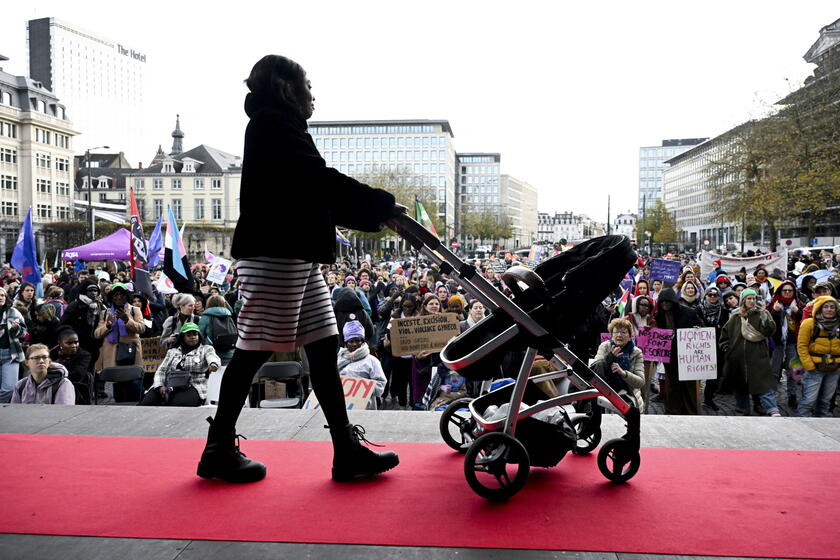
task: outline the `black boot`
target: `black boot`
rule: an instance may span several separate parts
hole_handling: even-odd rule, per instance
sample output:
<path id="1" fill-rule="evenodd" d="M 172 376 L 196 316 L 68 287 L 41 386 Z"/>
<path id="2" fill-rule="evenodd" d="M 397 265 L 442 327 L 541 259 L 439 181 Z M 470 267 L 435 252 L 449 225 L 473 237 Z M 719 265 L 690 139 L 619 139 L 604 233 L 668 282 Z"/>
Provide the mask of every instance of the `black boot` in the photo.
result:
<path id="1" fill-rule="evenodd" d="M 348 481 L 357 477 L 366 477 L 385 472 L 393 468 L 399 464 L 399 459 L 396 453 L 392 452 L 377 453 L 362 445 L 362 441 L 375 446 L 364 437 L 365 431 L 362 426 L 348 424 L 335 430 L 330 429 L 334 448 L 334 455 L 332 471 L 332 478 L 336 481 Z"/>
<path id="2" fill-rule="evenodd" d="M 214 428 L 213 419 L 209 416 L 207 420 L 210 424 L 206 445 L 197 468 L 197 475 L 205 479 L 218 478 L 227 482 L 236 483 L 256 482 L 263 479 L 266 474 L 266 468 L 264 464 L 249 459 L 240 451 L 239 444 L 239 435 L 233 430 L 220 435 Z"/>

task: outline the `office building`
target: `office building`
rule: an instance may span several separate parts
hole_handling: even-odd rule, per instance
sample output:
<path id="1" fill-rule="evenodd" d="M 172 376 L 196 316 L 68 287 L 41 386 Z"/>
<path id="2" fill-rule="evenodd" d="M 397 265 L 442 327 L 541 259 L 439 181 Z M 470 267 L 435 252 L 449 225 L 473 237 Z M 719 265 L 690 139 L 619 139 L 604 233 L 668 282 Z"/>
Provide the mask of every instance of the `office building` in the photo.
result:
<path id="1" fill-rule="evenodd" d="M 98 146 L 119 146 L 135 166 L 148 147 L 143 145 L 144 123 L 144 76 L 147 62 L 145 54 L 116 40 L 86 30 L 55 18 L 47 17 L 28 21 L 27 29 L 30 77 L 55 94 L 67 107 L 69 117 L 80 134 L 76 143 L 77 154 Z"/>
<path id="2" fill-rule="evenodd" d="M 512 236 L 509 240 L 509 248 L 518 248 L 529 245 L 535 240 L 538 229 L 537 218 L 538 193 L 535 187 L 526 182 L 509 175 L 501 175 L 501 184 L 500 194 L 503 207 L 511 220 Z"/>
<path id="3" fill-rule="evenodd" d="M 454 134 L 447 120 L 374 120 L 370 121 L 310 121 L 309 129 L 317 148 L 328 165 L 360 180 L 393 190 L 405 187 L 406 192 L 421 191 L 429 205 L 427 213 L 436 215 L 445 226 L 445 231 L 437 231 L 443 240 L 454 237 L 456 229 L 456 155 L 453 143 Z"/>
<path id="4" fill-rule="evenodd" d="M 691 138 L 687 139 L 677 139 L 663 140 L 660 146 L 641 147 L 639 153 L 639 181 L 638 202 L 639 216 L 643 216 L 646 210 L 652 208 L 656 205 L 656 201 L 662 199 L 663 194 L 662 187 L 662 174 L 665 167 L 665 161 L 708 139 L 706 138 Z"/>
<path id="5" fill-rule="evenodd" d="M 4 72 L 0 68 L 0 258 L 6 258 L 14 245 L 22 222 L 30 206 L 35 228 L 46 223 L 73 220 L 73 170 L 72 165 L 75 129 L 67 117 L 64 104 L 48 89 L 38 81 Z M 9 60 L 0 55 L 0 61 Z"/>

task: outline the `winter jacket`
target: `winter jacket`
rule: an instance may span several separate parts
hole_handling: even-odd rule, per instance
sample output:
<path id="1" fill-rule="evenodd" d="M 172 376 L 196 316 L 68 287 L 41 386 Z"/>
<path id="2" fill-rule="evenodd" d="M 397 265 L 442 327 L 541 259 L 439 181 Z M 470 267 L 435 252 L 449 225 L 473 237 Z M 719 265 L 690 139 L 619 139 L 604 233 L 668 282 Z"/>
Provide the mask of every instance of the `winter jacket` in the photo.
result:
<path id="1" fill-rule="evenodd" d="M 210 307 L 205 309 L 198 324 L 201 334 L 206 344 L 213 346 L 211 334 L 211 323 L 213 317 L 221 318 L 232 317 L 232 313 L 227 307 Z M 232 358 L 235 349 L 232 348 L 226 352 L 217 352 L 220 358 L 225 359 Z"/>
<path id="2" fill-rule="evenodd" d="M 231 253 L 237 259 L 252 257 L 298 258 L 310 262 L 335 263 L 335 225 L 370 232 L 379 231 L 380 227 L 392 214 L 395 202 L 394 196 L 385 190 L 372 188 L 327 166 L 306 129 L 307 123 L 296 110 L 277 101 L 251 92 L 245 99 L 245 111 L 250 119 L 245 135 L 240 194 L 240 216 L 234 234 Z M 278 243 L 278 240 L 293 240 L 295 243 Z"/>
<path id="3" fill-rule="evenodd" d="M 767 338 L 775 332 L 776 326 L 767 309 L 758 310 L 754 309 L 747 317 L 747 321 L 766 339 L 754 342 L 746 340 L 742 334 L 742 322 L 743 316 L 739 313 L 732 315 L 722 330 L 719 344 L 726 357 L 724 376 L 726 385 L 739 393 L 762 394 L 775 389 L 776 381 L 772 371 Z"/>
<path id="4" fill-rule="evenodd" d="M 27 331 L 24 317 L 13 307 L 9 306 L 4 311 L 0 309 L 0 337 L 4 337 L 10 350 L 11 356 L 13 362 L 22 362 L 26 359 L 22 344 L 24 342 Z M 11 327 L 14 321 L 18 322 L 18 327 Z"/>
<path id="5" fill-rule="evenodd" d="M 638 407 L 643 411 L 644 403 L 641 390 L 645 385 L 644 362 L 643 351 L 638 347 L 634 347 L 630 355 L 631 361 L 631 370 L 628 371 L 622 370 L 620 376 L 630 389 Z M 600 344 L 595 357 L 595 361 L 603 360 L 609 362 L 612 355 L 611 350 L 612 342 L 608 340 Z"/>
<path id="6" fill-rule="evenodd" d="M 119 337 L 118 342 L 136 344 L 136 361 L 135 363 L 139 365 L 142 358 L 142 347 L 141 340 L 139 335 L 144 331 L 145 327 L 140 309 L 129 304 L 125 304 L 124 308 L 128 317 L 126 324 L 127 335 Z M 104 316 L 100 319 L 99 325 L 94 332 L 94 336 L 98 339 L 102 341 L 101 355 L 102 359 L 102 367 L 109 367 L 117 365 L 116 360 L 117 344 L 109 341 L 108 336 L 113 328 L 116 328 L 116 321 L 113 321 L 110 327 L 107 323 L 109 317 L 113 318 L 109 309 Z"/>
<path id="7" fill-rule="evenodd" d="M 370 354 L 366 344 L 361 347 L 352 355 L 354 359 L 350 359 L 351 355 L 346 348 L 340 349 L 338 355 L 339 375 L 349 377 L 370 379 L 376 383 L 374 393 L 368 403 L 367 409 L 372 410 L 376 409 L 376 398 L 383 395 L 387 379 L 383 371 L 381 364 L 378 359 Z M 365 350 L 360 351 L 363 347 Z"/>
<path id="8" fill-rule="evenodd" d="M 374 327 L 368 315 L 364 310 L 363 305 L 356 293 L 352 290 L 348 288 L 339 288 L 335 291 L 337 295 L 335 299 L 334 308 L 337 323 L 337 327 L 340 334 L 342 333 L 345 323 L 351 320 L 357 320 L 362 324 L 365 330 L 365 340 L 371 345 L 374 341 Z"/>
<path id="9" fill-rule="evenodd" d="M 804 368 L 809 371 L 815 370 L 819 364 L 826 360 L 840 364 L 840 332 L 828 333 L 818 327 L 813 317 L 802 321 L 799 330 L 797 348 L 799 356 Z M 829 296 L 820 296 L 814 302 L 814 315 L 818 313 L 825 302 L 835 300 Z M 812 340 L 814 329 L 819 329 L 818 335 Z"/>

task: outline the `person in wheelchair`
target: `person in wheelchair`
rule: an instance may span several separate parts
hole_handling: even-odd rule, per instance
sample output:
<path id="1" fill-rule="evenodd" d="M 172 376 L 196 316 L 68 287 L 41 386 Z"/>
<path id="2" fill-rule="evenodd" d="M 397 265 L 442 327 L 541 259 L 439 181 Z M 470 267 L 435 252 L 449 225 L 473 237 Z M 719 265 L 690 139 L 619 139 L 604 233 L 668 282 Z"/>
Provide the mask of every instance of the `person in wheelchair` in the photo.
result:
<path id="1" fill-rule="evenodd" d="M 633 330 L 632 324 L 626 319 L 614 319 L 609 323 L 608 330 L 612 338 L 600 344 L 591 368 L 606 382 L 620 394 L 627 395 L 632 398 L 636 406 L 643 412 L 644 406 L 641 390 L 645 383 L 644 370 L 644 358 L 642 350 L 635 345 L 632 340 Z"/>
<path id="2" fill-rule="evenodd" d="M 143 406 L 191 406 L 196 407 L 202 405 L 206 399 L 208 374 L 219 369 L 221 361 L 212 346 L 203 344 L 199 326 L 192 322 L 187 322 L 181 328 L 174 346 L 168 351 L 155 374 L 153 383 L 139 404 Z"/>

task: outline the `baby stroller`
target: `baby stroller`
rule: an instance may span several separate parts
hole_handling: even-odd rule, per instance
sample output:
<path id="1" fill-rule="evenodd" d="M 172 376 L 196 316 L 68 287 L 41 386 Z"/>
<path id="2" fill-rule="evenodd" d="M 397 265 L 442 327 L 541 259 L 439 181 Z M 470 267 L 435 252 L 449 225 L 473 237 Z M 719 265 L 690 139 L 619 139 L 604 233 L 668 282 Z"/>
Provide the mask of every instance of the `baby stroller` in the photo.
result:
<path id="1" fill-rule="evenodd" d="M 531 465 L 552 468 L 570 451 L 579 455 L 591 452 L 600 442 L 601 408 L 608 407 L 625 417 L 627 429 L 625 436 L 605 442 L 599 451 L 597 463 L 602 475 L 614 482 L 624 482 L 635 476 L 640 464 L 640 414 L 632 400 L 619 394 L 566 347 L 575 327 L 616 288 L 637 258 L 625 236 L 606 236 L 590 240 L 538 264 L 533 270 L 518 266 L 507 269 L 502 279 L 512 295 L 508 298 L 485 279 L 475 267 L 462 261 L 425 228 L 405 214 L 391 222 L 393 229 L 486 307 L 490 314 L 447 344 L 441 352 L 441 362 L 470 380 L 489 379 L 508 352 L 523 357 L 515 382 L 476 398 L 455 400 L 444 410 L 440 423 L 442 437 L 449 446 L 465 454 L 464 472 L 469 486 L 479 495 L 493 501 L 509 499 L 525 485 Z M 530 377 L 532 365 L 539 352 L 559 370 Z M 552 397 L 547 396 L 536 384 L 545 380 L 574 391 Z M 487 411 L 507 406 L 505 417 L 489 416 Z M 553 412 L 553 424 L 537 418 Z"/>

